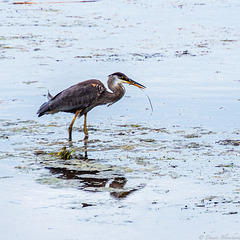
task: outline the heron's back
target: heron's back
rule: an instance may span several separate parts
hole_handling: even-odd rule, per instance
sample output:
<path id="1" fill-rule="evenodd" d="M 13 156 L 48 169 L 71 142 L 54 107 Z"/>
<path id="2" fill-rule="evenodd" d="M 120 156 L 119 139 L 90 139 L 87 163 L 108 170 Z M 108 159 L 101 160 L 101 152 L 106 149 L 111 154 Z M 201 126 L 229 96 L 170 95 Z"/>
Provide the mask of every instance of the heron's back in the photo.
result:
<path id="1" fill-rule="evenodd" d="M 101 81 L 93 79 L 92 80 L 88 80 L 74 85 L 66 89 L 59 93 L 47 102 L 44 103 L 39 109 L 37 113 L 39 117 L 45 114 L 51 114 L 62 111 L 63 112 L 69 112 L 74 113 L 78 110 L 82 110 L 81 115 L 89 111 L 97 105 L 99 97 L 101 96 L 106 89 L 105 88 Z"/>

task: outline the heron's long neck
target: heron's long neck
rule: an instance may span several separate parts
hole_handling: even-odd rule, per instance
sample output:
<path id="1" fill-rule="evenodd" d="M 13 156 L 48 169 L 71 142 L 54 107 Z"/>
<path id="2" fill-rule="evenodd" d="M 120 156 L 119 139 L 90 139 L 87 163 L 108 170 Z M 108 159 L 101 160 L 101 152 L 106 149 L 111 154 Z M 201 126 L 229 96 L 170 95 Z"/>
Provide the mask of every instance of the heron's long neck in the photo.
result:
<path id="1" fill-rule="evenodd" d="M 124 86 L 120 83 L 115 83 L 117 84 L 108 84 L 109 89 L 113 92 L 106 92 L 107 103 L 112 104 L 116 102 L 121 99 L 124 95 L 125 94 L 125 90 Z"/>

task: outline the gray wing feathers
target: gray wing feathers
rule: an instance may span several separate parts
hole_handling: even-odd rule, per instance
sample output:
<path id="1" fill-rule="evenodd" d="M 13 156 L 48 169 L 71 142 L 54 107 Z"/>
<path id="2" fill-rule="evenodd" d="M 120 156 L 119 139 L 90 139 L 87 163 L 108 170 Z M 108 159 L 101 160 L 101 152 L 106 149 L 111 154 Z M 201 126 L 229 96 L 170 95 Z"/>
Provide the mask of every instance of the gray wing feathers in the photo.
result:
<path id="1" fill-rule="evenodd" d="M 75 113 L 76 110 L 88 111 L 97 105 L 97 101 L 98 99 L 105 90 L 104 86 L 100 81 L 96 80 L 89 80 L 77 84 L 70 87 L 66 89 L 59 93 L 41 106 L 38 112 L 39 116 L 41 116 L 48 113 L 55 113 L 60 111 L 67 112 L 71 112 Z"/>

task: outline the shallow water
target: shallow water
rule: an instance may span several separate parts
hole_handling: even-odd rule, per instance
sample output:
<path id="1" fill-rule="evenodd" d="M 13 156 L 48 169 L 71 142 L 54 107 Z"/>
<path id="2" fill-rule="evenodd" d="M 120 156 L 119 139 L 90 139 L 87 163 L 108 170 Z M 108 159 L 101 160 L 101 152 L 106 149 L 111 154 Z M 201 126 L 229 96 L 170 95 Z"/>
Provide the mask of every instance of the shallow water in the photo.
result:
<path id="1" fill-rule="evenodd" d="M 0 181 L 1 239 L 56 239 L 176 239 L 176 235 L 181 239 L 240 239 L 239 224 L 239 144 L 239 125 L 238 116 L 240 81 L 238 64 L 239 60 L 239 15 L 240 3 L 236 1 L 210 1 L 203 3 L 190 0 L 183 3 L 176 1 L 121 1 L 115 3 L 108 1 L 65 3 L 51 3 L 44 1 L 29 5 L 25 4 L 17 5 L 10 1 L 0 2 L 0 84 Z M 80 81 L 92 78 L 100 79 L 105 83 L 108 75 L 116 71 L 121 71 L 147 87 L 146 91 L 152 101 L 154 110 L 152 115 L 146 96 L 137 88 L 126 85 L 127 95 L 111 107 L 99 107 L 88 113 L 89 140 L 85 140 L 82 131 L 83 119 L 76 120 L 73 131 L 73 142 L 70 146 L 67 139 L 67 128 L 74 116 L 65 113 L 37 118 L 36 111 L 45 100 L 48 89 L 54 95 L 63 89 Z"/>

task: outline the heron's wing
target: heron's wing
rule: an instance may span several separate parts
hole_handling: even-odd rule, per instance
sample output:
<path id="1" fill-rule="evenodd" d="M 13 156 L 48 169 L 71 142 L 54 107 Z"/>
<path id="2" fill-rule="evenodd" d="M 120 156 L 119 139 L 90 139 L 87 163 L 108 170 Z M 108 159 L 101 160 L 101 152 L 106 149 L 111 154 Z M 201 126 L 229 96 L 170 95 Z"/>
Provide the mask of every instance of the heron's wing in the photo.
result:
<path id="1" fill-rule="evenodd" d="M 97 105 L 98 100 L 105 90 L 106 90 L 104 86 L 100 81 L 96 80 L 86 80 L 88 81 L 81 82 L 66 89 L 59 93 L 49 101 L 49 107 L 51 112 L 57 112 L 61 111 L 68 112 L 74 112 L 77 110 L 82 110 L 82 112 L 84 112 L 88 111 Z"/>

